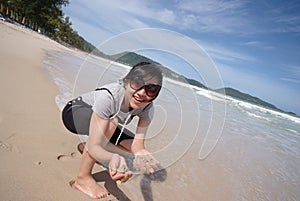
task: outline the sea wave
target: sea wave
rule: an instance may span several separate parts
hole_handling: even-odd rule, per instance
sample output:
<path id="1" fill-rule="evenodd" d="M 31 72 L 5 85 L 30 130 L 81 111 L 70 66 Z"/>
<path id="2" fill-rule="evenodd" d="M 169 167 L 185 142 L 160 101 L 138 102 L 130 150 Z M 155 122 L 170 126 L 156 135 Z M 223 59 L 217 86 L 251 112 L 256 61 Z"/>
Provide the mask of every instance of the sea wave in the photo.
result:
<path id="1" fill-rule="evenodd" d="M 246 109 L 245 112 L 249 112 L 249 109 L 252 113 L 254 111 L 266 114 L 267 115 L 274 117 L 283 118 L 294 122 L 295 123 L 300 124 L 300 118 L 281 112 L 277 111 L 267 108 L 253 104 L 240 100 L 229 97 L 227 97 L 227 100 L 231 101 L 230 103 L 235 105 L 235 106 Z"/>

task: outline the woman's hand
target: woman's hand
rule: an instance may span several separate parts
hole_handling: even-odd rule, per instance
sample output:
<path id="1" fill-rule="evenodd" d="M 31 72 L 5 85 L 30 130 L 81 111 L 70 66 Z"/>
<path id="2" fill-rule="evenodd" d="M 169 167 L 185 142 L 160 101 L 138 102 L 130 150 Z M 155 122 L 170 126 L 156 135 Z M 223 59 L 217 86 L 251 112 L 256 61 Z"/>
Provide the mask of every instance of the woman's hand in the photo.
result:
<path id="1" fill-rule="evenodd" d="M 151 174 L 158 170 L 158 168 L 159 162 L 152 156 L 150 152 L 149 152 L 145 149 L 143 149 L 135 153 L 134 166 L 134 168 L 138 171 L 139 171 L 143 174 Z"/>
<path id="2" fill-rule="evenodd" d="M 126 182 L 132 176 L 132 172 L 130 171 L 129 170 L 125 161 L 124 157 L 121 156 L 117 154 L 113 154 L 113 155 L 109 163 L 109 171 L 111 178 L 115 181 L 119 180 L 122 182 Z"/>

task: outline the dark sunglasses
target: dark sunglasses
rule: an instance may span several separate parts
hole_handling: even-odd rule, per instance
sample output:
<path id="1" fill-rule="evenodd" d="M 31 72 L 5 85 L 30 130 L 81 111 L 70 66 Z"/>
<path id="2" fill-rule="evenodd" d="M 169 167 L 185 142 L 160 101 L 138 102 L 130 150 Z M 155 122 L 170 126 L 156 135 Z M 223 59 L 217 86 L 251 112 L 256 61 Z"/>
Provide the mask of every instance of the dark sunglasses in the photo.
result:
<path id="1" fill-rule="evenodd" d="M 156 97 L 158 94 L 161 88 L 161 86 L 160 85 L 152 84 L 147 84 L 145 85 L 144 81 L 142 79 L 139 79 L 135 80 L 130 80 L 130 87 L 135 90 L 137 91 L 143 89 L 144 89 L 147 95 L 148 96 L 152 98 Z"/>

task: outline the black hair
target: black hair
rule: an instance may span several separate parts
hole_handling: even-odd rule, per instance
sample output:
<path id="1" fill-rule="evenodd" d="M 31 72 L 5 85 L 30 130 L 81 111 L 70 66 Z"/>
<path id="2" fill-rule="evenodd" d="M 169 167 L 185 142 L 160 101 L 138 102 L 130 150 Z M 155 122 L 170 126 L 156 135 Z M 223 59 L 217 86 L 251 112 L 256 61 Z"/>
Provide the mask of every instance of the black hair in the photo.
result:
<path id="1" fill-rule="evenodd" d="M 161 68 L 157 65 L 153 63 L 145 62 L 141 62 L 136 64 L 135 64 L 125 77 L 123 79 L 124 83 L 126 80 L 130 80 L 134 77 L 139 77 L 143 78 L 150 75 L 152 77 L 154 77 L 158 79 L 158 83 L 161 87 L 163 78 Z"/>

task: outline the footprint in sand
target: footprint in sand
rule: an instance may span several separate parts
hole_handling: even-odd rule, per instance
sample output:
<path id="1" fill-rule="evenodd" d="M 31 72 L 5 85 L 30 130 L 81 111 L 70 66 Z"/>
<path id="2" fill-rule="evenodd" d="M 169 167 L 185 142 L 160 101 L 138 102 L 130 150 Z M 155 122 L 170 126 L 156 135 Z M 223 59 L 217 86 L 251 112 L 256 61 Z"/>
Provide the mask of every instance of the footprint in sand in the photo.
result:
<path id="1" fill-rule="evenodd" d="M 12 145 L 14 144 L 7 142 L 14 139 L 16 134 L 14 133 L 12 134 L 3 140 L 0 140 L 0 149 L 11 152 L 15 152 L 18 153 L 20 152 L 17 146 Z"/>
<path id="2" fill-rule="evenodd" d="M 68 155 L 62 154 L 57 156 L 57 160 L 62 161 L 75 159 L 79 159 L 80 157 L 80 155 L 78 153 L 74 152 L 72 152 L 72 153 Z"/>
<path id="3" fill-rule="evenodd" d="M 12 145 L 11 144 L 6 142 L 0 141 L 0 148 L 6 151 L 12 151 Z"/>

